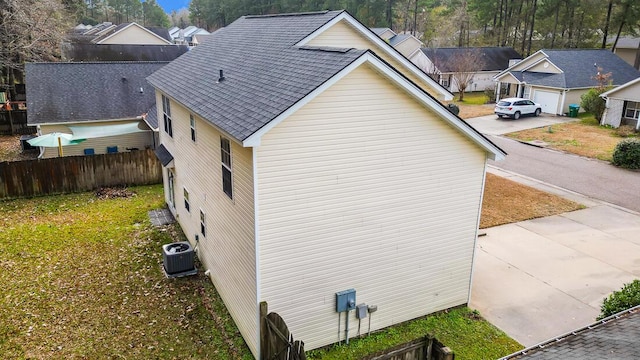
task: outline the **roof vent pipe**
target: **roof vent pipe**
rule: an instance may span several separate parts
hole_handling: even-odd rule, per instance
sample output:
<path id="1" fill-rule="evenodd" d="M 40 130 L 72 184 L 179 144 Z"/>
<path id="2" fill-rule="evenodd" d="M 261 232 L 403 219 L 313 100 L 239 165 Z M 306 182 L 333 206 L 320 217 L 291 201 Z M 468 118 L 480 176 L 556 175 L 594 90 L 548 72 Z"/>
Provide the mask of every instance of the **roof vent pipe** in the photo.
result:
<path id="1" fill-rule="evenodd" d="M 225 78 L 223 74 L 223 70 L 221 70 L 223 69 L 219 70 L 219 78 L 217 82 L 219 83 L 225 80 Z"/>

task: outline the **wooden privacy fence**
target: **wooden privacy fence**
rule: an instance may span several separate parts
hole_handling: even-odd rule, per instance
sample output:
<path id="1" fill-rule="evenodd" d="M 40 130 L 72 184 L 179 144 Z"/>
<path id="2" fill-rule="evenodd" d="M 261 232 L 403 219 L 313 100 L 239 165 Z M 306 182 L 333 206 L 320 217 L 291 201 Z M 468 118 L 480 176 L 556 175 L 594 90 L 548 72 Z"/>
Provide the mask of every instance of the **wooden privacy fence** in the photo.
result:
<path id="1" fill-rule="evenodd" d="M 104 186 L 157 184 L 162 182 L 162 166 L 151 148 L 145 150 L 108 154 L 42 159 L 0 163 L 0 198 L 8 198 L 29 197 L 42 195 L 88 191 Z"/>
<path id="2" fill-rule="evenodd" d="M 260 302 L 260 316 L 261 336 L 260 341 L 261 349 L 261 360 L 305 360 L 304 342 L 300 341 L 294 341 L 293 337 L 283 319 L 276 313 L 268 313 L 268 306 L 266 302 Z"/>
<path id="3" fill-rule="evenodd" d="M 36 127 L 32 126 L 27 126 L 27 110 L 20 110 L 6 111 L 2 110 L 0 113 L 0 135 L 32 134 L 36 133 Z"/>
<path id="4" fill-rule="evenodd" d="M 452 351 L 434 338 L 430 336 L 425 336 L 425 337 L 412 341 L 364 358 L 361 360 L 454 360 L 455 356 Z"/>

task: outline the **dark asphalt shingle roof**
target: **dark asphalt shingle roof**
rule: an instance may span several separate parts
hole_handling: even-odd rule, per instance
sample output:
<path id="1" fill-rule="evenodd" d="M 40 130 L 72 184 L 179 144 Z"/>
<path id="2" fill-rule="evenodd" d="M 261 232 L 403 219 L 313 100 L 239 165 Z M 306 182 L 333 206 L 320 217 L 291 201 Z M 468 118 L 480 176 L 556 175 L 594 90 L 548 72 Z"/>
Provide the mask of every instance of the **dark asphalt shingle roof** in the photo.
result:
<path id="1" fill-rule="evenodd" d="M 398 44 L 407 39 L 411 37 L 412 37 L 412 35 L 406 34 L 398 34 L 396 35 L 395 35 L 388 40 L 390 45 L 394 47 Z"/>
<path id="2" fill-rule="evenodd" d="M 154 151 L 155 154 L 160 161 L 163 166 L 166 166 L 174 159 L 172 155 L 166 148 L 163 144 L 160 144 Z"/>
<path id="3" fill-rule="evenodd" d="M 343 49 L 324 49 L 293 46 L 298 42 L 341 13 L 341 11 L 326 11 L 326 12 L 261 16 L 245 16 L 213 34 L 207 41 L 174 61 L 148 78 L 151 84 L 241 142 L 289 108 L 365 53 L 367 50 Z M 224 71 L 224 80 L 218 83 L 220 70 Z"/>
<path id="4" fill-rule="evenodd" d="M 545 49 L 540 50 L 547 55 L 550 62 L 551 62 L 564 72 L 557 75 L 551 76 L 536 72 L 523 71 L 524 81 L 529 84 L 559 88 L 587 88 L 594 87 L 598 85 L 595 77 L 597 73 L 597 68 L 595 65 L 602 67 L 604 73 L 611 72 L 612 76 L 609 78 L 613 85 L 620 85 L 640 77 L 640 72 L 616 55 L 605 49 L 574 49 L 552 50 Z"/>
<path id="5" fill-rule="evenodd" d="M 28 123 L 33 124 L 133 118 L 142 115 L 155 103 L 155 92 L 145 78 L 168 63 L 166 62 L 106 62 L 104 63 L 29 63 L 25 64 L 28 114 Z"/>
<path id="6" fill-rule="evenodd" d="M 154 103 L 151 107 L 147 112 L 145 119 L 146 123 L 154 130 L 158 129 L 158 128 L 157 107 L 155 101 Z"/>
<path id="7" fill-rule="evenodd" d="M 63 58 L 67 61 L 78 62 L 128 61 L 171 61 L 188 51 L 188 46 L 184 45 L 139 45 L 117 44 L 97 44 L 75 43 L 67 43 L 62 45 Z"/>
<path id="8" fill-rule="evenodd" d="M 630 360 L 640 358 L 640 305 L 628 311 L 607 320 L 547 342 L 535 347 L 530 348 L 504 358 L 502 359 L 525 359 L 529 360 L 542 359 L 546 360 L 587 359 L 605 359 Z"/>
<path id="9" fill-rule="evenodd" d="M 479 65 L 478 71 L 501 71 L 509 68 L 509 60 L 516 59 L 522 59 L 521 55 L 511 47 L 480 47 L 476 48 L 423 48 L 422 51 L 431 61 L 435 63 L 438 69 L 443 73 L 452 72 L 453 70 L 450 66 L 455 58 L 461 54 L 469 50 L 474 51 L 476 50 L 480 52 L 483 61 Z"/>

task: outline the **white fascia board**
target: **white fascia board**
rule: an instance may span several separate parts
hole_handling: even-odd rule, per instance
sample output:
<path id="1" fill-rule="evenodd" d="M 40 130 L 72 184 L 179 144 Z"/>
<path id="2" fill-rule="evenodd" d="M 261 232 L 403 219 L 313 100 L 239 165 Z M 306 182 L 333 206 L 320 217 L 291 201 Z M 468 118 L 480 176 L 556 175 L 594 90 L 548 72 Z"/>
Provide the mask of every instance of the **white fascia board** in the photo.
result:
<path id="1" fill-rule="evenodd" d="M 520 65 L 526 61 L 528 59 L 533 57 L 539 53 L 544 53 L 542 50 L 538 50 L 538 51 L 524 59 L 512 65 L 506 69 L 496 75 L 495 78 L 497 78 L 501 76 L 503 74 L 509 72 L 514 68 L 519 65 Z M 546 56 L 547 58 L 549 57 L 545 54 L 545 58 Z"/>
<path id="2" fill-rule="evenodd" d="M 161 40 L 167 44 L 167 45 L 171 45 L 172 43 L 166 39 L 163 38 L 142 26 L 134 22 L 132 22 L 132 23 L 126 26 L 119 31 L 114 33 L 99 41 L 97 44 L 101 44 L 102 43 L 108 39 L 124 31 L 134 25 L 155 37 Z"/>
<path id="3" fill-rule="evenodd" d="M 361 34 L 384 50 L 387 54 L 405 66 L 410 71 L 432 87 L 443 96 L 445 101 L 453 100 L 453 94 L 448 91 L 438 83 L 436 82 L 414 64 L 401 54 L 389 44 L 383 40 L 371 30 L 355 19 L 348 13 L 348 12 L 344 11 L 331 20 L 298 42 L 293 46 L 303 46 L 316 37 L 339 22 L 343 20 L 347 21 L 350 25 L 361 33 Z"/>
<path id="4" fill-rule="evenodd" d="M 369 51 L 357 59 L 291 107 L 243 141 L 243 146 L 248 147 L 255 147 L 260 146 L 261 137 L 270 130 L 311 101 L 320 94 L 339 81 L 361 65 L 367 63 L 408 93 L 410 95 L 427 107 L 436 112 L 440 117 L 481 147 L 488 153 L 490 158 L 497 161 L 504 159 L 506 154 L 499 148 L 489 141 L 458 117 L 445 108 L 439 101 L 428 95 L 425 91 L 408 80 L 393 68 Z"/>
<path id="5" fill-rule="evenodd" d="M 509 72 L 504 74 L 499 74 L 492 77 L 494 81 L 498 82 L 502 80 L 501 79 L 507 76 L 509 76 L 513 78 L 516 82 L 517 84 L 521 84 L 525 82 L 521 81 L 514 76 L 511 72 Z"/>
<path id="6" fill-rule="evenodd" d="M 613 94 L 619 90 L 622 90 L 632 86 L 640 82 L 640 76 L 636 79 L 631 81 L 614 88 L 603 93 L 599 96 L 603 97 L 608 97 L 612 94 Z"/>

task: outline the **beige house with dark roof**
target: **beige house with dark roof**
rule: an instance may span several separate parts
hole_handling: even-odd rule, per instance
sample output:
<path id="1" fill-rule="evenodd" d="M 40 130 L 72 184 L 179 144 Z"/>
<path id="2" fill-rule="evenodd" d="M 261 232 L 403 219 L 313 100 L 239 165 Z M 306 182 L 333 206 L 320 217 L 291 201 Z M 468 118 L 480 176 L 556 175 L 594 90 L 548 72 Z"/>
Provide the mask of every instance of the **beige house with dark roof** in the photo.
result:
<path id="1" fill-rule="evenodd" d="M 370 318 L 372 331 L 468 302 L 487 159 L 503 159 L 505 153 L 438 102 L 452 95 L 344 10 L 315 13 L 242 17 L 148 78 L 156 91 L 166 201 L 201 260 L 253 354 L 260 358 L 259 303 L 264 302 L 285 320 L 295 339 L 304 341 L 307 351 L 357 335 L 357 322 L 354 311 L 337 312 L 336 293 L 355 288 L 357 304 L 377 305 L 378 311 Z"/>

